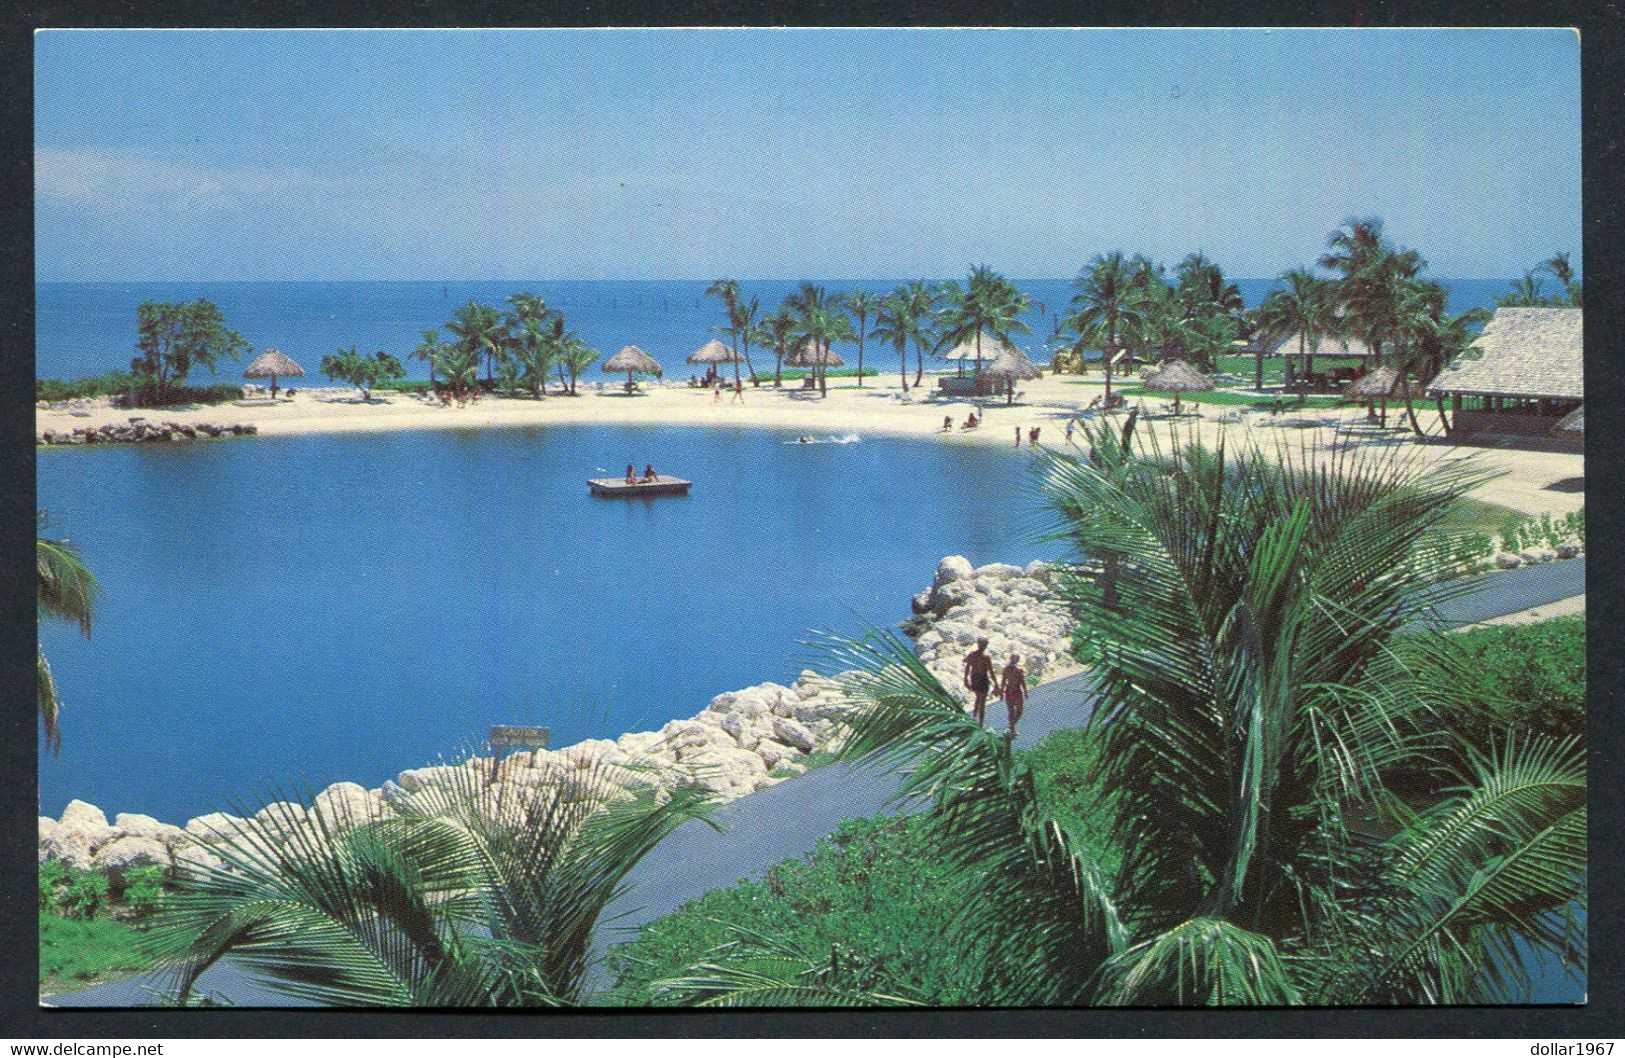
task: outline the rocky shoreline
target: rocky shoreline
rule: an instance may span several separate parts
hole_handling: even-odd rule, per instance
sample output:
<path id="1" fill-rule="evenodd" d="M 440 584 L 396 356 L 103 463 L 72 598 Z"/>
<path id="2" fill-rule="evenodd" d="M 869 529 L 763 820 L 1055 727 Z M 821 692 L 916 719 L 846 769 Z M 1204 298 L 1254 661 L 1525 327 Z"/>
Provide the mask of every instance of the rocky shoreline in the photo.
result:
<path id="1" fill-rule="evenodd" d="M 659 730 L 584 741 L 561 749 L 509 754 L 495 767 L 496 782 L 535 785 L 568 782 L 570 775 L 594 768 L 624 789 L 655 787 L 657 794 L 691 782 L 707 788 L 718 801 L 730 801 L 806 771 L 809 756 L 839 748 L 839 715 L 849 707 L 838 675 L 828 678 L 806 670 L 789 686 L 769 682 L 718 695 L 696 716 L 670 722 Z M 1077 669 L 1069 654 L 1070 619 L 1051 585 L 1052 567 L 1039 561 L 1022 567 L 998 562 L 975 569 L 961 556 L 949 556 L 938 564 L 931 586 L 913 598 L 913 615 L 902 624 L 922 662 L 958 697 L 965 697 L 958 670 L 964 653 L 983 635 L 998 660 L 1019 652 L 1032 683 L 1059 678 Z M 119 813 L 110 822 L 102 808 L 75 799 L 57 819 L 39 816 L 38 861 L 59 860 L 74 868 L 106 870 L 117 885 L 125 870 L 143 865 L 215 867 L 222 862 L 210 847 L 238 839 L 242 819 L 217 811 L 176 826 L 143 814 Z M 492 758 L 477 757 L 465 762 L 410 769 L 372 790 L 350 781 L 330 785 L 306 805 L 278 801 L 259 810 L 254 821 L 279 830 L 312 825 L 340 826 L 389 817 L 396 801 L 449 780 L 457 769 L 479 769 L 481 776 L 491 774 Z"/>
<path id="2" fill-rule="evenodd" d="M 67 430 L 45 429 L 36 434 L 36 445 L 53 445 L 176 442 L 258 434 L 258 427 L 250 423 L 224 424 L 202 423 L 181 423 L 173 421 L 147 421 L 144 417 L 134 416 L 125 425 L 105 424 L 98 427 L 81 426 Z"/>

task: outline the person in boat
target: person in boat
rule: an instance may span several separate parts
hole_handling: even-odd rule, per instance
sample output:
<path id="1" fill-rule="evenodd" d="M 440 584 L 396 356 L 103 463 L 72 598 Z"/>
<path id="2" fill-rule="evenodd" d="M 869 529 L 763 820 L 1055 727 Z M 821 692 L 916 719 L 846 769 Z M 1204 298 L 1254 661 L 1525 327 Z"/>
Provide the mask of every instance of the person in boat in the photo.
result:
<path id="1" fill-rule="evenodd" d="M 978 725 L 984 724 L 987 699 L 993 685 L 993 665 L 991 657 L 987 652 L 988 639 L 979 638 L 975 649 L 966 655 L 963 665 L 963 679 L 965 687 L 973 693 L 973 715 Z"/>
<path id="2" fill-rule="evenodd" d="M 635 469 L 633 464 L 628 464 L 625 473 L 625 483 L 629 485 L 637 483 L 637 479 Z"/>
<path id="3" fill-rule="evenodd" d="M 1028 691 L 1025 673 L 1020 666 L 1020 656 L 1012 654 L 1002 672 L 999 682 L 999 691 L 1006 704 L 1009 721 L 1009 736 L 1012 740 L 1016 734 L 1017 725 L 1022 715 Z"/>
<path id="4" fill-rule="evenodd" d="M 651 463 L 646 466 L 642 480 L 645 483 L 651 483 L 657 481 L 657 476 Z"/>

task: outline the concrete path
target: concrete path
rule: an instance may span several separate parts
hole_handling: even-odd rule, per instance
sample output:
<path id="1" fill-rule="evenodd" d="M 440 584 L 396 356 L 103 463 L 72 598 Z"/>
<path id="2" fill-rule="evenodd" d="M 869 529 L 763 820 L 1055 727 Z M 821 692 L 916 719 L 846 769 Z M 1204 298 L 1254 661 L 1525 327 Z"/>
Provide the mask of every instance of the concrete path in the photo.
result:
<path id="1" fill-rule="evenodd" d="M 633 874 L 629 891 L 607 909 L 598 940 L 600 950 L 624 940 L 642 926 L 705 892 L 759 877 L 772 865 L 807 853 L 841 821 L 912 808 L 892 805 L 900 783 L 897 775 L 837 762 L 720 807 L 714 817 L 721 831 L 697 822 L 680 827 L 645 858 Z M 1439 606 L 1440 615 L 1448 624 L 1464 626 L 1584 593 L 1584 557 L 1476 577 L 1469 590 Z M 1055 730 L 1087 724 L 1094 707 L 1089 674 L 1082 673 L 1040 686 L 1031 695 L 1016 745 L 1026 747 Z M 267 988 L 231 959 L 202 974 L 198 989 L 228 998 L 237 1006 L 302 1006 Z M 158 975 L 148 974 L 53 998 L 55 1005 L 115 1007 L 151 1005 L 153 991 L 162 987 Z M 1002 704 L 993 703 L 989 719 L 1003 724 Z"/>

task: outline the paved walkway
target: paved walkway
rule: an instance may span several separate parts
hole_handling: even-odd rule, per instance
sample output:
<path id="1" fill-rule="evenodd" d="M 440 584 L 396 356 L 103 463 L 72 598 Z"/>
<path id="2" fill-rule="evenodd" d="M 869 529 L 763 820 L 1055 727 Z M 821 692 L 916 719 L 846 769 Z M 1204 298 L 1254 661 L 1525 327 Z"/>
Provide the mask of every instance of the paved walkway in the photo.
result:
<path id="1" fill-rule="evenodd" d="M 714 815 L 720 831 L 698 822 L 683 825 L 645 857 L 633 874 L 628 892 L 608 908 L 598 941 L 601 949 L 626 939 L 635 930 L 705 892 L 759 877 L 772 865 L 807 853 L 843 819 L 868 817 L 898 810 L 892 803 L 900 777 L 838 761 L 723 806 Z M 1491 574 L 1474 579 L 1469 590 L 1439 606 L 1440 616 L 1451 625 L 1471 624 L 1584 593 L 1584 557 Z M 1089 722 L 1094 706 L 1089 674 L 1082 673 L 1040 686 L 1031 694 L 1016 745 L 1027 747 L 1053 731 Z M 228 998 L 237 1006 L 300 1006 L 265 986 L 228 959 L 201 975 L 199 989 Z M 59 1006 L 149 1006 L 162 981 L 150 973 L 52 999 Z M 995 702 L 989 714 L 1002 722 L 1001 706 Z"/>

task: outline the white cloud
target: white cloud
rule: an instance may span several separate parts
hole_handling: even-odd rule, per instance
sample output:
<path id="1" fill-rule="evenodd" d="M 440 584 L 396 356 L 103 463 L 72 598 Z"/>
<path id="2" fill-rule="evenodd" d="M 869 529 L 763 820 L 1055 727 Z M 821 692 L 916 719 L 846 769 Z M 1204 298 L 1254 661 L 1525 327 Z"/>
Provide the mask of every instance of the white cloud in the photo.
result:
<path id="1" fill-rule="evenodd" d="M 105 152 L 37 148 L 35 152 L 35 189 L 38 197 L 98 209 L 207 211 L 239 207 L 244 198 L 337 188 L 338 182 L 315 177 L 298 169 L 210 169 Z"/>

